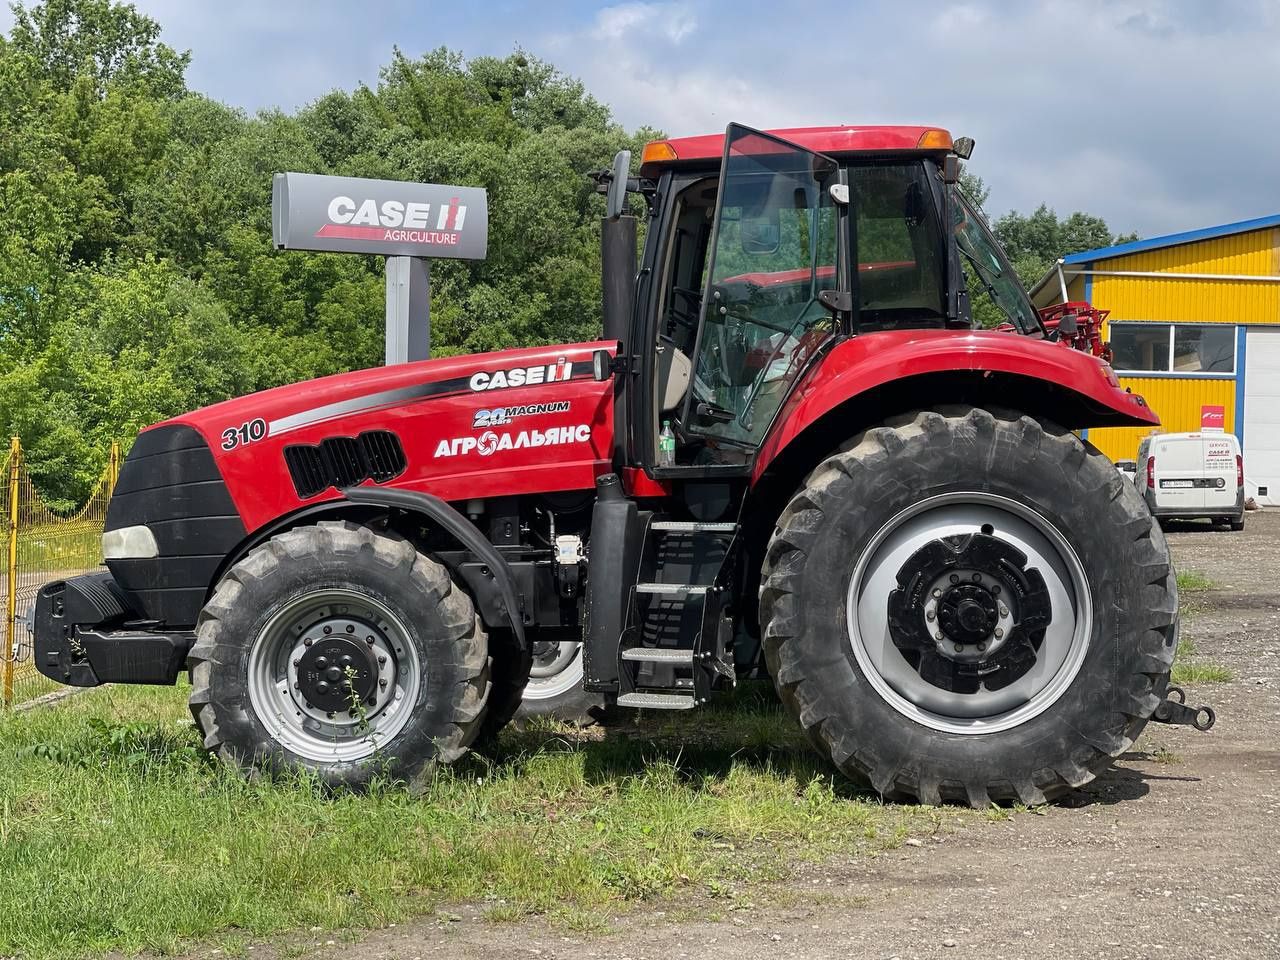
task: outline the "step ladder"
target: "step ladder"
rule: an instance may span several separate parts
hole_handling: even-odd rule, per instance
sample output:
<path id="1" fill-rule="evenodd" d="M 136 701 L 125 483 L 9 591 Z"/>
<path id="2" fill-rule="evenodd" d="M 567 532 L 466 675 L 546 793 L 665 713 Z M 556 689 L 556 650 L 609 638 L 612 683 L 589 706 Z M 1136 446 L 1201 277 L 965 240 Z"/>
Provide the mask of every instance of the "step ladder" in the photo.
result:
<path id="1" fill-rule="evenodd" d="M 733 678 L 730 624 L 724 613 L 726 559 L 731 555 L 730 545 L 740 529 L 736 523 L 656 519 L 649 523 L 639 574 L 631 594 L 627 622 L 619 653 L 618 706 L 684 711 L 705 703 L 714 687 Z"/>

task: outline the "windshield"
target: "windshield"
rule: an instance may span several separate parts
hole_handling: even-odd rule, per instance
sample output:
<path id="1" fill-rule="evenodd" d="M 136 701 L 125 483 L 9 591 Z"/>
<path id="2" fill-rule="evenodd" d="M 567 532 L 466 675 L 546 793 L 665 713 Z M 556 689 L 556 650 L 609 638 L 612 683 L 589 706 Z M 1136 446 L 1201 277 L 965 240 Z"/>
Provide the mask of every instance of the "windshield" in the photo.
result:
<path id="1" fill-rule="evenodd" d="M 1022 334 L 1043 330 L 1038 316 L 1013 268 L 983 219 L 970 205 L 960 192 L 953 189 L 952 194 L 953 221 L 956 241 L 966 276 L 976 281 L 998 310 L 1002 319 L 1012 323 Z"/>

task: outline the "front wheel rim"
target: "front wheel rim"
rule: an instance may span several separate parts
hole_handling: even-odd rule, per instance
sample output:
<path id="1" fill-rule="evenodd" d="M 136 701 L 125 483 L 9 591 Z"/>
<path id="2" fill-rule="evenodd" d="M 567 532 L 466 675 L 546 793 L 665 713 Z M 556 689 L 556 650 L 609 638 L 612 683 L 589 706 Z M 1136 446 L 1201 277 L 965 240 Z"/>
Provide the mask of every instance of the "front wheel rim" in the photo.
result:
<path id="1" fill-rule="evenodd" d="M 254 639 L 248 659 L 248 694 L 254 713 L 272 739 L 297 756 L 320 763 L 353 762 L 372 756 L 402 731 L 412 715 L 424 680 L 419 652 L 404 621 L 383 602 L 348 588 L 325 588 L 293 597 L 273 613 Z M 323 671 L 333 664 L 316 664 L 327 644 L 333 660 L 350 657 L 352 673 L 326 678 Z"/>
<path id="2" fill-rule="evenodd" d="M 874 691 L 897 712 L 933 730 L 964 735 L 995 733 L 1018 727 L 1048 709 L 1069 689 L 1084 663 L 1093 630 L 1092 602 L 1087 577 L 1073 548 L 1051 522 L 1034 509 L 1006 497 L 976 491 L 947 494 L 926 499 L 898 513 L 871 538 L 854 568 L 847 592 L 847 623 L 854 657 Z M 1018 680 L 998 690 L 981 689 L 967 694 L 940 688 L 919 673 L 894 642 L 889 626 L 888 597 L 898 586 L 897 576 L 911 557 L 932 540 L 982 533 L 1014 546 L 1027 557 L 1026 568 L 1040 570 L 1054 612 L 1030 668 Z"/>

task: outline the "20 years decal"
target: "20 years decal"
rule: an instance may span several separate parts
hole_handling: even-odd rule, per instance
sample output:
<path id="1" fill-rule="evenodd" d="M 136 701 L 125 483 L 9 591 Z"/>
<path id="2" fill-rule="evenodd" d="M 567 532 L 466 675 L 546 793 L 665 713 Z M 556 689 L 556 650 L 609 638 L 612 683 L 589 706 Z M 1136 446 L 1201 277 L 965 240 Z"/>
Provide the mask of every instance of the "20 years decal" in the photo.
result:
<path id="1" fill-rule="evenodd" d="M 267 424 L 262 418 L 256 418 L 236 426 L 229 427 L 221 433 L 221 448 L 225 451 L 230 451 L 235 449 L 239 446 L 262 440 L 267 434 Z"/>

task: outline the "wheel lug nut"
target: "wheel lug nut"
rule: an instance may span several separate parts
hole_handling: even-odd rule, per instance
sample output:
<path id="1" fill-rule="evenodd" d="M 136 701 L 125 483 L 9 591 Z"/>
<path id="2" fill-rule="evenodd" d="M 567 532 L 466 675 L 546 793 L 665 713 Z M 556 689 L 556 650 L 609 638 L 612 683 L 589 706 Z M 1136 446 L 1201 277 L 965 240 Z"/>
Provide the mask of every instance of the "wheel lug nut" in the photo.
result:
<path id="1" fill-rule="evenodd" d="M 954 644 L 954 650 L 958 653 L 963 652 L 963 645 L 958 643 Z"/>
<path id="2" fill-rule="evenodd" d="M 292 660 L 292 665 L 295 669 L 299 667 L 301 662 L 300 658 Z"/>
<path id="3" fill-rule="evenodd" d="M 977 649 L 981 652 L 986 651 L 987 645 L 985 641 L 977 643 Z"/>
<path id="4" fill-rule="evenodd" d="M 373 636 L 370 635 L 365 638 L 368 646 L 373 646 L 375 641 Z"/>
<path id="5" fill-rule="evenodd" d="M 941 598 L 943 592 L 939 589 L 933 589 L 932 596 L 936 599 Z"/>
<path id="6" fill-rule="evenodd" d="M 936 619 L 936 613 L 933 609 L 926 612 L 926 619 L 931 622 Z"/>
<path id="7" fill-rule="evenodd" d="M 1008 608 L 1002 604 L 999 608 L 1000 616 L 1008 616 L 1009 612 Z"/>
<path id="8" fill-rule="evenodd" d="M 323 627 L 323 634 L 328 635 L 332 633 L 332 627 L 327 625 Z"/>
<path id="9" fill-rule="evenodd" d="M 1003 637 L 1004 633 L 1003 628 L 996 628 L 994 631 L 994 636 L 998 639 Z"/>
<path id="10" fill-rule="evenodd" d="M 981 583 L 981 575 L 978 573 L 974 573 L 971 578 L 973 582 L 977 583 Z"/>
<path id="11" fill-rule="evenodd" d="M 377 659 L 380 666 L 386 664 L 387 660 L 386 655 L 379 655 Z"/>
<path id="12" fill-rule="evenodd" d="M 313 638 L 304 638 L 304 646 L 310 647 L 313 643 Z"/>
<path id="13" fill-rule="evenodd" d="M 346 632 L 353 633 L 355 628 L 353 624 L 348 624 L 346 627 Z"/>
<path id="14" fill-rule="evenodd" d="M 943 641 L 944 637 L 943 633 L 940 631 L 935 634 L 935 639 L 939 641 Z"/>
<path id="15" fill-rule="evenodd" d="M 379 680 L 379 687 L 385 689 L 388 683 L 388 681 L 384 678 Z"/>
<path id="16" fill-rule="evenodd" d="M 336 718 L 335 717 L 335 712 L 331 711 L 327 713 L 327 718 L 332 719 Z"/>
<path id="17" fill-rule="evenodd" d="M 1001 591 L 1001 588 L 999 584 L 993 584 L 990 589 L 991 593 L 994 595 L 999 595 Z"/>
<path id="18" fill-rule="evenodd" d="M 950 582 L 954 584 L 959 582 L 960 578 L 958 574 L 952 573 L 949 578 Z"/>
<path id="19" fill-rule="evenodd" d="M 371 697 L 367 701 L 368 706 L 376 706 L 376 698 Z"/>

